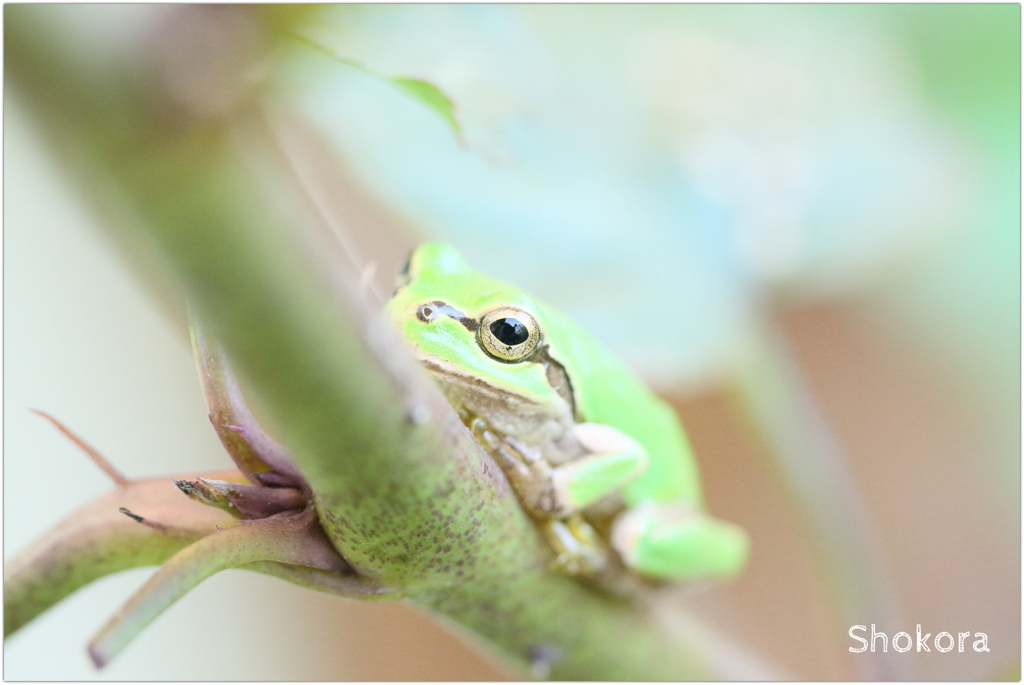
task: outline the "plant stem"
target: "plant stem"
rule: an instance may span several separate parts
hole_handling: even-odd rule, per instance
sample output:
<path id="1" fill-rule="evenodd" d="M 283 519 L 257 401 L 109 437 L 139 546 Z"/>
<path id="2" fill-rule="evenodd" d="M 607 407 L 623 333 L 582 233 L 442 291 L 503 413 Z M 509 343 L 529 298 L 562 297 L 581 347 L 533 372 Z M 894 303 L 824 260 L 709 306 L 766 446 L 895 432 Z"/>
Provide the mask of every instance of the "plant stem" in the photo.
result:
<path id="1" fill-rule="evenodd" d="M 62 48 L 46 19 L 51 9 L 7 5 L 5 47 L 9 77 L 34 108 L 47 135 L 65 150 L 75 150 L 73 170 L 94 192 L 99 184 L 124 200 L 135 220 L 134 227 L 152 240 L 199 321 L 223 347 L 273 433 L 286 445 L 315 494 L 320 521 L 333 544 L 359 574 L 405 591 L 415 603 L 468 629 L 525 672 L 541 660 L 557 679 L 715 679 L 736 675 L 700 637 L 677 635 L 652 618 L 645 603 L 618 600 L 547 569 L 549 553 L 497 466 L 474 442 L 451 408 L 380 318 L 363 305 L 353 284 L 339 282 L 322 259 L 300 188 L 270 144 L 255 90 L 240 94 L 230 107 L 211 116 L 172 100 L 157 68 L 145 87 L 117 72 L 87 73 Z M 255 22 L 243 9 L 183 8 L 200 16 Z M 189 44 L 170 44 L 172 51 L 188 53 Z M 220 53 L 234 55 L 233 45 L 221 46 Z M 187 35 L 163 38 L 187 42 Z"/>

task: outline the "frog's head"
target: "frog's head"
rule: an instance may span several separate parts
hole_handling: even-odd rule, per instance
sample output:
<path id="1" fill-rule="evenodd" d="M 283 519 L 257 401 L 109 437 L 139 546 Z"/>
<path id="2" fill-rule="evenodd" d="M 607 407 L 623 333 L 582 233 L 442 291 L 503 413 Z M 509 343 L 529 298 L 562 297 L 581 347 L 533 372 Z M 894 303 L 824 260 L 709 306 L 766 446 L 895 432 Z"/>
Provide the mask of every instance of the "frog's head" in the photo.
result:
<path id="1" fill-rule="evenodd" d="M 471 392 L 476 391 L 499 397 L 519 405 L 550 405 L 566 398 L 549 382 L 543 311 L 531 298 L 509 285 L 472 270 L 455 248 L 437 243 L 427 243 L 414 250 L 399 280 L 399 286 L 387 307 L 387 313 L 423 364 L 444 382 L 455 384 Z"/>

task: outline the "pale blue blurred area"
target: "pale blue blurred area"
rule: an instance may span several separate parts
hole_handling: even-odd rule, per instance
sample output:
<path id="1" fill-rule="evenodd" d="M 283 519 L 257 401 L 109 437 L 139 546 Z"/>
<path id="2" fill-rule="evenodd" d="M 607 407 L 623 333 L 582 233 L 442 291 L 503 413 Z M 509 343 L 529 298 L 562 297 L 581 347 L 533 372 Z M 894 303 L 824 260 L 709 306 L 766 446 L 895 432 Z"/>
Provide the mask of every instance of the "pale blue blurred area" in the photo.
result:
<path id="1" fill-rule="evenodd" d="M 453 242 L 480 268 L 516 283 L 567 310 L 661 387 L 691 386 L 720 377 L 754 325 L 753 313 L 766 297 L 805 298 L 847 296 L 868 287 L 878 273 L 915 257 L 961 231 L 980 201 L 978 151 L 929 104 L 911 52 L 889 16 L 872 8 L 635 6 L 366 6 L 329 12 L 307 30 L 315 39 L 383 74 L 418 77 L 439 85 L 456 103 L 469 147 L 461 147 L 437 115 L 386 83 L 311 54 L 298 68 L 319 68 L 320 80 L 307 94 L 307 108 L 376 193 L 425 235 Z"/>
<path id="2" fill-rule="evenodd" d="M 384 75 L 418 77 L 436 84 L 455 101 L 467 144 L 462 147 L 436 113 L 386 83 L 311 53 L 296 63 L 307 109 L 372 191 L 425 237 L 452 241 L 477 267 L 513 282 L 569 312 L 661 390 L 679 392 L 721 383 L 760 339 L 759 329 L 774 312 L 824 302 L 854 303 L 881 335 L 931 366 L 938 383 L 956 396 L 969 416 L 979 472 L 1006 511 L 1019 512 L 1020 436 L 1020 272 L 1019 7 L 1014 5 L 708 6 L 356 6 L 327 12 L 307 27 L 307 35 Z"/>

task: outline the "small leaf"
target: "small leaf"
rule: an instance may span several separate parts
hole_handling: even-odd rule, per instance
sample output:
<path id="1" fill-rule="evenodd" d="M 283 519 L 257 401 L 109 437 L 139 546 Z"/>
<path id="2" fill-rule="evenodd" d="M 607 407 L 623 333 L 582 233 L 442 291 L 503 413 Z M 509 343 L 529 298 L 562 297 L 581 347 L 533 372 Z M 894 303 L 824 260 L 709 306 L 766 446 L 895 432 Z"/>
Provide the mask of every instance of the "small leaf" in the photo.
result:
<path id="1" fill-rule="evenodd" d="M 376 72 L 356 61 L 342 56 L 330 49 L 300 34 L 290 33 L 292 37 L 326 55 L 344 65 L 358 70 L 373 77 L 389 82 L 437 113 L 454 132 L 460 144 L 465 145 L 462 130 L 455 113 L 455 103 L 437 86 L 427 81 L 406 77 L 389 77 Z"/>
<path id="2" fill-rule="evenodd" d="M 449 126 L 457 136 L 461 137 L 462 131 L 455 115 L 455 105 L 447 95 L 438 87 L 428 82 L 416 79 L 400 77 L 390 77 L 388 80 L 436 112 Z"/>

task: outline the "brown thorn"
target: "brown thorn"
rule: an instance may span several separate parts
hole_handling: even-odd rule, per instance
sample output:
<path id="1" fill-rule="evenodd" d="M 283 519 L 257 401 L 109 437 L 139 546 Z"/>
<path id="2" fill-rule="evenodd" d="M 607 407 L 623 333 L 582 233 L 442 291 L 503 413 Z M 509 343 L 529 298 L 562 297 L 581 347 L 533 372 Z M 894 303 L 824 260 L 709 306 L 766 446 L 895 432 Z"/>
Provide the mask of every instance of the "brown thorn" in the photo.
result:
<path id="1" fill-rule="evenodd" d="M 120 507 L 119 512 L 131 518 L 140 523 L 144 522 L 144 518 L 140 516 L 135 514 L 128 509 L 124 507 Z"/>
<path id="2" fill-rule="evenodd" d="M 119 512 L 124 514 L 141 524 L 163 533 L 171 533 L 176 532 L 171 526 L 153 521 L 136 514 L 124 507 L 120 507 Z"/>
<path id="3" fill-rule="evenodd" d="M 36 409 L 29 409 L 47 420 L 90 457 L 94 463 L 102 469 L 115 483 L 119 488 L 124 488 L 132 483 L 122 474 L 104 457 L 96 450 L 55 418 L 47 413 Z"/>

